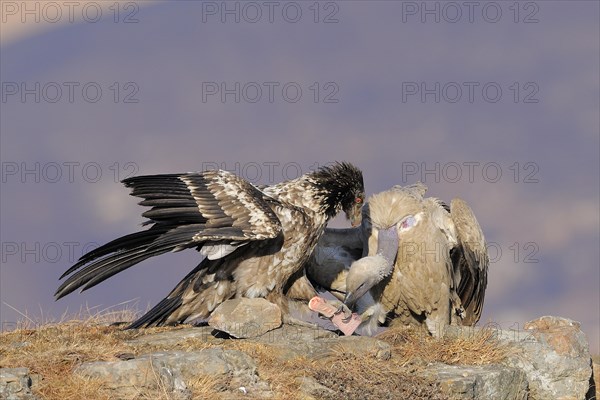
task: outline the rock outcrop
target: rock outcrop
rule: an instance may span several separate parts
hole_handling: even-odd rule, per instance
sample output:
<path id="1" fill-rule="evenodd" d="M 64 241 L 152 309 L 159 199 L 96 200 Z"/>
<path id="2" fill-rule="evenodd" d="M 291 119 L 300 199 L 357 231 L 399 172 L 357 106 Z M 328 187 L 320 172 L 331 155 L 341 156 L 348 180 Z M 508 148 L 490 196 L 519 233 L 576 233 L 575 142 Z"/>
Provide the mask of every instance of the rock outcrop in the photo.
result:
<path id="1" fill-rule="evenodd" d="M 209 325 L 219 330 L 227 333 L 236 338 L 251 338 L 260 336 L 267 332 L 280 327 L 282 323 L 282 318 L 281 311 L 278 306 L 262 298 L 238 298 L 225 301 L 216 308 L 208 321 Z"/>
<path id="2" fill-rule="evenodd" d="M 441 390 L 453 399 L 465 399 L 482 400 L 495 399 L 528 400 L 528 383 L 524 372 L 516 368 L 499 365 L 475 366 L 457 366 L 442 364 L 436 364 L 429 367 L 425 375 L 433 378 L 440 383 Z"/>
<path id="3" fill-rule="evenodd" d="M 251 357 L 241 351 L 216 348 L 204 349 L 206 350 L 188 352 L 174 351 L 156 352 L 125 361 L 92 362 L 83 364 L 74 372 L 84 377 L 101 379 L 107 382 L 107 388 L 112 390 L 115 398 L 135 398 L 149 392 L 159 390 L 168 393 L 175 399 L 186 399 L 191 398 L 191 392 L 188 388 L 188 383 L 196 381 L 200 377 L 224 378 L 224 382 L 228 382 L 225 389 L 233 392 L 237 390 L 250 391 L 257 393 L 270 391 L 268 385 L 258 379 L 256 363 Z"/>
<path id="4" fill-rule="evenodd" d="M 568 319 L 546 316 L 529 322 L 523 326 L 528 335 L 519 343 L 524 352 L 508 360 L 526 373 L 530 386 L 531 398 L 536 399 L 542 399 L 553 398 L 566 400 L 571 399 L 584 399 L 589 389 L 589 383 L 592 376 L 592 366 L 588 343 L 585 334 L 581 331 L 579 323 Z"/>
<path id="5" fill-rule="evenodd" d="M 38 398 L 32 394 L 32 386 L 39 378 L 35 375 L 31 375 L 28 368 L 0 368 L 0 399 L 11 400 L 37 400 Z"/>
<path id="6" fill-rule="evenodd" d="M 196 396 L 198 387 L 209 386 L 223 398 L 272 398 L 278 396 L 278 384 L 272 367 L 264 377 L 260 371 L 265 364 L 293 368 L 300 362 L 319 365 L 324 376 L 305 374 L 293 375 L 298 399 L 366 398 L 409 393 L 407 397 L 414 398 L 415 393 L 424 398 L 463 400 L 548 400 L 595 400 L 591 359 L 586 338 L 575 321 L 556 317 L 543 317 L 526 324 L 524 330 L 495 330 L 493 336 L 510 351 L 503 361 L 488 365 L 458 365 L 417 363 L 411 375 L 420 382 L 432 382 L 424 386 L 429 392 L 406 392 L 390 379 L 412 379 L 407 376 L 397 378 L 393 375 L 379 376 L 374 374 L 372 390 L 358 384 L 355 377 L 328 369 L 327 359 L 356 361 L 369 367 L 358 374 L 368 374 L 403 354 L 394 354 L 396 347 L 378 338 L 357 336 L 341 337 L 333 332 L 322 329 L 281 324 L 281 313 L 277 307 L 263 300 L 238 299 L 223 304 L 208 326 L 182 328 L 151 333 L 140 331 L 138 336 L 123 343 L 127 351 L 115 354 L 112 361 L 82 362 L 73 372 L 81 377 L 102 381 L 111 398 L 151 398 L 158 392 L 173 400 L 186 400 Z M 0 399 L 15 400 L 36 400 L 35 385 L 39 378 L 26 368 L 0 368 Z M 483 329 L 494 329 L 488 325 L 484 328 L 448 327 L 446 338 L 468 338 Z M 387 385 L 394 385 L 399 391 L 387 393 Z M 257 324 L 253 318 L 265 318 L 265 323 Z M 269 329 L 254 329 L 261 326 Z"/>
<path id="7" fill-rule="evenodd" d="M 593 379 L 592 372 L 592 362 L 587 340 L 585 334 L 581 331 L 579 323 L 565 318 L 546 316 L 529 322 L 524 325 L 524 330 L 495 330 L 496 337 L 502 342 L 510 344 L 513 350 L 504 362 L 505 366 L 518 369 L 524 373 L 528 384 L 528 400 L 544 400 L 548 399 L 573 400 L 582 400 L 590 398 L 590 383 Z M 480 328 L 464 327 L 451 327 L 446 334 L 467 336 L 475 333 Z"/>

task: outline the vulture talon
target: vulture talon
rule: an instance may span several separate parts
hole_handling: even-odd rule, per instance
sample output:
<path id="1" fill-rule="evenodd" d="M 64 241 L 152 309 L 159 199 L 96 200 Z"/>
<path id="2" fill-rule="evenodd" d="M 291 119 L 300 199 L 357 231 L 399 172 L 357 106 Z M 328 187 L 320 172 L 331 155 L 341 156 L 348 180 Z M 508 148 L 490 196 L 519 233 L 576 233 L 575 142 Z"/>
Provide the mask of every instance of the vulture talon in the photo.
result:
<path id="1" fill-rule="evenodd" d="M 346 317 L 346 316 L 341 320 L 345 323 L 349 323 L 350 322 L 352 318 L 352 314 L 350 314 L 350 315 Z"/>
<path id="2" fill-rule="evenodd" d="M 336 315 L 341 314 L 343 314 L 343 319 L 341 320 L 345 323 L 348 323 L 352 318 L 352 310 L 345 305 L 347 304 L 342 303 L 341 304 L 334 314 Z"/>

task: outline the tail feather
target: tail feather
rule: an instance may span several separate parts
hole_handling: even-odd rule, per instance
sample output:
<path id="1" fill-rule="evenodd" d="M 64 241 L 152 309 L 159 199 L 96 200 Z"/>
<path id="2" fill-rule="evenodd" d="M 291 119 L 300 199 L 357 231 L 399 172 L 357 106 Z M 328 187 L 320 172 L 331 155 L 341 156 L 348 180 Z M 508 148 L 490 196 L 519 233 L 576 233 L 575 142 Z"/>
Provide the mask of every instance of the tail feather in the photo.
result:
<path id="1" fill-rule="evenodd" d="M 93 263 L 88 265 L 71 276 L 58 288 L 55 294 L 57 300 L 74 291 L 80 287 L 83 291 L 88 289 L 118 273 L 150 257 L 164 253 L 170 250 L 170 248 L 155 250 L 151 252 L 147 251 L 147 246 L 141 246 L 128 251 L 116 253 L 112 256 L 106 257 Z"/>
<path id="2" fill-rule="evenodd" d="M 183 302 L 183 292 L 192 285 L 194 291 L 197 291 L 194 285 L 200 281 L 198 273 L 202 270 L 206 268 L 207 263 L 211 263 L 205 259 L 184 277 L 176 287 L 170 292 L 168 296 L 161 301 L 149 311 L 140 318 L 127 327 L 126 329 L 134 329 L 152 326 L 161 326 L 165 324 L 167 320 L 176 310 L 182 306 Z"/>
<path id="3" fill-rule="evenodd" d="M 179 207 L 175 207 L 171 205 L 167 206 L 155 206 L 150 210 L 143 213 L 142 216 L 155 221 L 173 221 L 175 218 L 188 223 L 193 222 L 201 223 L 207 220 L 198 211 L 198 206 L 195 204 L 191 206 Z"/>
<path id="4" fill-rule="evenodd" d="M 148 250 L 151 251 L 164 247 L 177 248 L 180 250 L 188 244 L 192 247 L 196 246 L 200 243 L 190 243 L 190 241 L 197 233 L 205 230 L 205 224 L 194 224 L 192 225 L 182 225 L 172 229 L 165 234 L 155 240 L 148 246 Z"/>
<path id="5" fill-rule="evenodd" d="M 130 249 L 149 243 L 153 241 L 169 230 L 169 226 L 165 225 L 154 225 L 150 229 L 126 235 L 111 241 L 87 253 L 80 258 L 78 262 L 61 275 L 60 280 L 79 269 L 86 264 L 97 259 L 124 249 Z"/>
<path id="6" fill-rule="evenodd" d="M 182 305 L 182 299 L 180 295 L 172 298 L 165 298 L 140 318 L 125 328 L 128 329 L 135 329 L 153 326 L 160 326 L 164 324 L 169 316 L 178 308 Z"/>
<path id="7" fill-rule="evenodd" d="M 143 176 L 125 179 L 123 183 L 131 189 L 131 195 L 143 198 L 141 205 L 151 208 L 142 214 L 149 219 L 143 225 L 152 224 L 149 229 L 123 236 L 85 254 L 60 277 L 65 279 L 54 294 L 57 300 L 78 289 L 86 290 L 122 271 L 147 259 L 167 252 L 193 248 L 200 250 L 206 246 L 204 254 L 218 255 L 224 259 L 212 260 L 208 258 L 193 271 L 164 299 L 147 313 L 128 327 L 133 328 L 183 322 L 186 318 L 197 314 L 196 293 L 214 287 L 214 293 L 208 292 L 207 296 L 214 296 L 203 307 L 212 310 L 220 297 L 231 297 L 228 280 L 232 280 L 231 271 L 236 266 L 235 262 L 223 269 L 218 268 L 229 253 L 252 241 L 276 238 L 281 231 L 281 223 L 261 194 L 255 187 L 231 174 L 223 172 L 207 173 L 196 174 Z M 202 278 L 207 271 L 214 269 L 213 276 L 205 282 Z M 243 196 L 240 200 L 232 193 L 242 191 Z M 248 194 L 253 197 L 248 204 Z M 223 284 L 214 283 L 225 279 Z"/>
<path id="8" fill-rule="evenodd" d="M 179 229 L 172 225 L 157 224 L 148 230 L 125 236 L 115 240 L 83 256 L 78 263 L 69 269 L 63 276 L 72 274 L 56 291 L 55 296 L 57 300 L 80 288 L 84 291 L 98 284 L 116 274 L 148 258 L 168 252 L 198 245 L 193 240 L 193 236 L 196 231 L 192 229 Z M 161 243 L 156 243 L 159 239 Z"/>

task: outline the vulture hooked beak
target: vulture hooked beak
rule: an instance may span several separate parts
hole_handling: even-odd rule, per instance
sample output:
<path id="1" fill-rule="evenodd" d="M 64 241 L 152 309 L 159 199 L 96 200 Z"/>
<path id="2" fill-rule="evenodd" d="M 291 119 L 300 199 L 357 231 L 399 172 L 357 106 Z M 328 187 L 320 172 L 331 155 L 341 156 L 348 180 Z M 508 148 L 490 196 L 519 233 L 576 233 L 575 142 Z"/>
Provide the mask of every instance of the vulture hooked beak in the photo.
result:
<path id="1" fill-rule="evenodd" d="M 362 216 L 363 198 L 360 196 L 355 198 L 355 202 L 351 205 L 349 209 L 345 210 L 346 216 L 350 222 L 352 227 L 356 227 L 361 224 L 362 220 Z"/>
<path id="2" fill-rule="evenodd" d="M 367 256 L 353 262 L 346 278 L 346 293 L 343 302 L 350 310 L 356 302 L 381 280 L 379 271 L 382 271 L 387 268 L 387 261 L 378 254 L 373 256 Z"/>
<path id="3" fill-rule="evenodd" d="M 351 290 L 346 292 L 346 296 L 344 296 L 344 303 L 349 309 L 353 309 L 352 308 L 356 302 L 360 297 L 361 296 L 356 296 L 358 292 Z"/>

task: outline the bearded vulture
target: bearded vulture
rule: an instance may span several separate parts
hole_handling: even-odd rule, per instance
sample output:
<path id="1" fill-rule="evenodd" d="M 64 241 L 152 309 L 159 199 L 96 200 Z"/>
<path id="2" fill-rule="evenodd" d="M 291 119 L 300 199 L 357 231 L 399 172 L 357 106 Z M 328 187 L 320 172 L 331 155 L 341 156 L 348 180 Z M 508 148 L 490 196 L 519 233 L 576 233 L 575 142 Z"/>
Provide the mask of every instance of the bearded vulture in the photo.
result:
<path id="1" fill-rule="evenodd" d="M 302 273 L 305 265 L 323 232 L 328 221 L 343 210 L 354 227 L 360 223 L 364 194 L 362 171 L 348 163 L 336 163 L 297 178 L 274 185 L 258 187 L 227 171 L 216 170 L 194 173 L 142 176 L 124 179 L 124 185 L 132 189 L 131 195 L 144 199 L 138 204 L 151 208 L 142 214 L 151 228 L 118 238 L 82 256 L 61 278 L 68 277 L 54 294 L 58 299 L 78 289 L 87 290 L 108 278 L 148 258 L 172 251 L 194 248 L 206 257 L 163 300 L 128 328 L 135 328 L 175 324 L 199 318 L 208 318 L 214 309 L 224 301 L 233 297 L 267 298 L 287 310 L 287 295 L 309 300 L 316 293 Z M 302 287 L 305 292 L 283 293 L 292 286 Z"/>
<path id="2" fill-rule="evenodd" d="M 395 186 L 390 190 L 371 196 L 364 208 L 361 227 L 350 229 L 327 230 L 314 252 L 307 267 L 308 276 L 317 285 L 329 290 L 349 307 L 355 307 L 363 318 L 362 331 L 371 335 L 379 324 L 424 325 L 433 336 L 441 337 L 447 324 L 474 325 L 480 319 L 487 283 L 488 255 L 483 233 L 471 209 L 463 200 L 454 198 L 449 207 L 436 198 L 424 198 L 426 186 L 420 183 L 406 187 Z"/>

